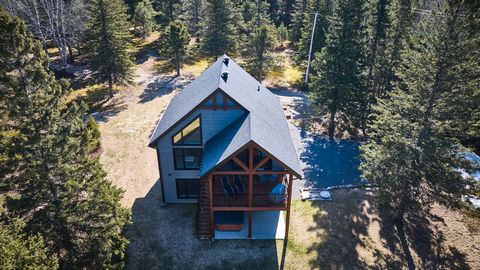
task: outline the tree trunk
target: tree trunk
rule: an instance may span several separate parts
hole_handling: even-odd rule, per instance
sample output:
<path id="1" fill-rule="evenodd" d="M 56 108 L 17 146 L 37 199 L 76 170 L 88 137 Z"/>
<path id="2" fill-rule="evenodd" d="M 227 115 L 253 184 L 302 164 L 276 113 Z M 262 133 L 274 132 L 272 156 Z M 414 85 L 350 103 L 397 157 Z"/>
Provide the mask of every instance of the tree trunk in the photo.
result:
<path id="1" fill-rule="evenodd" d="M 176 55 L 176 71 L 177 77 L 180 76 L 180 54 L 177 50 Z"/>
<path id="2" fill-rule="evenodd" d="M 67 46 L 68 50 L 69 58 L 69 63 L 73 65 L 75 64 L 75 58 L 74 60 L 73 50 L 71 46 L 69 45 Z"/>
<path id="3" fill-rule="evenodd" d="M 409 270 L 413 270 L 417 268 L 416 267 L 411 253 L 409 247 L 408 240 L 407 242 L 404 226 L 404 212 L 403 210 L 399 210 L 394 218 L 395 226 L 397 229 L 397 231 L 400 242 L 407 264 Z"/>
<path id="4" fill-rule="evenodd" d="M 330 111 L 330 117 L 328 129 L 328 135 L 331 139 L 332 138 L 334 137 L 335 123 L 335 117 L 336 111 L 332 111 L 331 113 Z"/>
<path id="5" fill-rule="evenodd" d="M 109 90 L 109 94 L 110 98 L 113 98 L 114 94 L 113 96 L 113 82 L 111 76 L 110 76 L 108 80 Z"/>

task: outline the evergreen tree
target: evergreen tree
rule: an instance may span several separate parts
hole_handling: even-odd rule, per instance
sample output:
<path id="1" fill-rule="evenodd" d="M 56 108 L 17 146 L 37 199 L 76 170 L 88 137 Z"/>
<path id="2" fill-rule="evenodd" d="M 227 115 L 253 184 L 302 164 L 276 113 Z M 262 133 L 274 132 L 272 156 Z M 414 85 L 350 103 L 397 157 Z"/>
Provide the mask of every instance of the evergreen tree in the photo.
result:
<path id="1" fill-rule="evenodd" d="M 231 54 L 235 54 L 238 44 L 238 25 L 240 17 L 236 7 L 234 5 L 231 0 L 206 0 L 206 4 L 204 14 L 204 18 L 202 46 L 203 50 L 207 56 L 216 57 L 226 53 Z"/>
<path id="2" fill-rule="evenodd" d="M 315 12 L 319 12 L 318 13 L 317 19 L 314 31 L 314 37 L 312 47 L 312 56 L 319 51 L 325 46 L 327 34 L 326 30 L 328 29 L 329 25 L 327 18 L 330 14 L 328 9 L 327 0 L 308 0 L 305 12 L 303 18 L 303 27 L 300 31 L 301 35 L 297 44 L 296 45 L 295 59 L 297 63 L 302 64 L 307 61 L 311 38 L 315 14 Z"/>
<path id="3" fill-rule="evenodd" d="M 277 0 L 268 0 L 268 13 L 272 21 L 276 26 L 280 25 L 280 12 L 282 8 L 281 5 L 282 5 L 281 1 Z M 260 2 L 264 0 L 259 0 L 256 2 Z"/>
<path id="4" fill-rule="evenodd" d="M 181 16 L 182 6 L 182 2 L 186 0 L 179 1 L 177 0 L 154 0 L 153 5 L 155 9 L 157 12 L 157 20 L 159 24 L 163 25 L 167 25 L 171 22 L 179 19 L 180 14 Z"/>
<path id="5" fill-rule="evenodd" d="M 150 1 L 151 0 L 144 0 L 140 2 L 139 2 L 135 8 L 133 19 L 134 22 L 136 26 L 140 26 L 141 28 L 142 35 L 144 38 L 148 36 L 151 32 L 154 24 L 153 17 L 155 16 L 155 12 Z"/>
<path id="6" fill-rule="evenodd" d="M 284 25 L 287 27 L 290 26 L 290 25 L 292 21 L 294 10 L 294 6 L 295 0 L 285 0 L 281 6 L 281 9 L 279 17 L 280 17 L 280 23 L 279 25 L 283 24 Z"/>
<path id="7" fill-rule="evenodd" d="M 127 13 L 131 16 L 133 16 L 135 12 L 135 8 L 141 0 L 124 0 L 124 1 L 127 6 Z"/>
<path id="8" fill-rule="evenodd" d="M 320 53 L 316 54 L 312 67 L 317 74 L 313 77 L 310 85 L 311 93 L 310 98 L 320 115 L 328 115 L 328 135 L 333 138 L 337 120 L 351 129 L 361 129 L 365 133 L 368 110 L 368 99 L 365 84 L 364 71 L 365 45 L 363 41 L 365 34 L 363 23 L 364 14 L 363 1 L 358 0 L 350 1 L 343 0 L 338 2 L 335 8 L 334 14 L 329 22 L 330 26 L 326 44 Z M 354 135 L 357 130 L 353 130 Z"/>
<path id="9" fill-rule="evenodd" d="M 197 40 L 200 36 L 200 27 L 202 7 L 202 0 L 184 0 L 183 3 L 183 9 L 181 21 L 185 22 L 185 23 L 188 27 L 189 32 L 191 36 L 197 38 Z"/>
<path id="10" fill-rule="evenodd" d="M 16 219 L 9 222 L 0 222 L 0 261 L 1 269 L 10 269 L 15 270 L 32 269 L 45 270 L 58 269 L 58 263 L 55 257 L 48 257 L 48 251 L 42 237 L 38 235 L 34 236 L 28 236 L 23 233 L 24 225 L 20 220 Z"/>
<path id="11" fill-rule="evenodd" d="M 369 3 L 370 16 L 368 24 L 369 36 L 368 58 L 367 65 L 367 80 L 370 94 L 372 93 L 371 98 L 373 103 L 373 99 L 382 95 L 384 91 L 386 77 L 388 76 L 385 72 L 385 67 L 389 64 L 386 53 L 388 39 L 387 38 L 387 33 L 389 30 L 389 6 L 390 0 L 374 0 Z"/>
<path id="12" fill-rule="evenodd" d="M 258 80 L 262 81 L 267 70 L 271 65 L 268 64 L 272 62 L 272 52 L 277 42 L 275 27 L 268 14 L 268 7 L 264 1 L 258 1 L 251 7 L 250 16 L 250 20 L 245 22 L 249 30 L 243 53 L 245 59 L 247 64 L 247 70 Z"/>
<path id="13" fill-rule="evenodd" d="M 178 77 L 180 74 L 180 68 L 183 56 L 185 52 L 190 38 L 188 33 L 187 28 L 183 23 L 179 22 L 171 22 L 168 26 L 165 33 L 165 43 L 168 53 L 174 57 L 175 64 L 176 68 L 176 73 Z"/>
<path id="14" fill-rule="evenodd" d="M 302 35 L 302 31 L 304 28 L 305 16 L 306 16 L 308 0 L 295 0 L 295 2 L 293 6 L 294 11 L 293 12 L 291 28 L 291 34 L 290 36 L 293 43 L 295 43 L 299 41 Z"/>
<path id="15" fill-rule="evenodd" d="M 286 26 L 282 23 L 277 29 L 277 35 L 279 40 L 278 40 L 283 47 L 283 43 L 286 42 L 289 38 L 288 30 Z"/>
<path id="16" fill-rule="evenodd" d="M 131 49 L 131 36 L 128 31 L 128 26 L 125 4 L 120 0 L 92 0 L 89 7 L 89 11 L 91 15 L 87 28 L 86 37 L 87 48 L 91 66 L 94 71 L 95 78 L 100 82 L 108 82 L 109 92 L 110 97 L 113 97 L 113 84 L 123 84 L 131 82 L 132 78 L 132 68 L 133 64 L 129 50 Z"/>
<path id="17" fill-rule="evenodd" d="M 265 72 L 268 68 L 268 64 L 272 61 L 272 57 L 271 52 L 275 46 L 276 40 L 275 33 L 272 25 L 262 25 L 257 27 L 256 27 L 250 36 L 248 45 L 246 51 L 245 56 L 247 64 L 247 69 L 253 77 L 260 81 L 264 80 Z"/>
<path id="18" fill-rule="evenodd" d="M 98 159 L 90 154 L 88 145 L 93 143 L 88 140 L 90 131 L 86 128 L 83 119 L 85 112 L 82 106 L 74 105 L 66 107 L 64 100 L 67 93 L 66 82 L 57 82 L 48 69 L 48 59 L 41 45 L 27 30 L 25 24 L 1 11 L 0 16 L 0 82 L 2 117 L 0 121 L 0 140 L 2 147 L 0 156 L 8 161 L 0 163 L 1 185 L 7 189 L 6 194 L 17 194 L 8 198 L 8 210 L 14 217 L 23 219 L 26 225 L 24 231 L 29 236 L 41 235 L 46 244 L 49 256 L 54 256 L 58 258 L 60 269 L 102 269 L 121 268 L 123 264 L 123 256 L 127 241 L 120 233 L 129 218 L 128 210 L 120 206 L 122 191 L 107 181 Z M 95 140 L 96 136 L 90 136 L 91 140 Z"/>
<path id="19" fill-rule="evenodd" d="M 383 74 L 379 81 L 381 82 L 377 87 L 376 92 L 377 96 L 381 96 L 390 92 L 397 79 L 395 75 L 395 70 L 401 61 L 401 52 L 404 47 L 405 40 L 408 37 L 413 26 L 412 5 L 412 0 L 392 0 L 389 10 L 390 29 L 387 33 L 388 43 L 386 47 L 386 58 L 383 62 Z"/>
<path id="20" fill-rule="evenodd" d="M 402 50 L 401 61 L 395 73 L 399 80 L 388 99 L 380 100 L 375 109 L 374 120 L 371 124 L 371 141 L 362 147 L 363 157 L 362 169 L 364 176 L 371 182 L 379 185 L 382 205 L 388 208 L 401 226 L 405 213 L 418 211 L 423 208 L 427 209 L 435 202 L 454 206 L 461 201 L 461 196 L 475 191 L 472 179 L 462 177 L 458 169 L 472 167 L 461 156 L 461 149 L 458 145 L 458 141 L 453 135 L 459 130 L 450 123 L 470 121 L 472 116 L 466 116 L 473 108 L 468 100 L 474 99 L 479 102 L 479 86 L 474 84 L 478 79 L 478 66 L 479 52 L 471 51 L 473 45 L 478 46 L 478 36 L 464 33 L 471 21 L 461 19 L 466 17 L 464 4 L 451 1 L 438 17 L 434 11 L 418 25 L 416 31 L 409 40 L 408 49 Z M 460 88 L 456 83 L 455 78 L 462 78 Z M 465 101 L 467 106 L 458 106 L 460 100 Z M 477 32 L 479 25 L 477 19 L 476 26 Z"/>

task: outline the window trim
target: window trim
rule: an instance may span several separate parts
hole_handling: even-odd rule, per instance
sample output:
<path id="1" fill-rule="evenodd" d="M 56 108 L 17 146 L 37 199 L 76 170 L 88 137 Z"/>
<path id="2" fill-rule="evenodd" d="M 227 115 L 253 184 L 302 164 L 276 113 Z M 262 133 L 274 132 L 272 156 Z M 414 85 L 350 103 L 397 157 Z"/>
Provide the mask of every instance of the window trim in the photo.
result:
<path id="1" fill-rule="evenodd" d="M 184 181 L 185 185 L 187 185 L 186 183 L 193 180 L 197 181 L 199 193 L 200 193 L 200 179 L 198 178 L 175 178 L 176 190 L 177 199 L 198 199 L 200 194 L 194 195 L 188 195 L 181 197 L 179 194 L 179 182 L 178 180 Z M 186 187 L 185 190 L 187 190 Z"/>
<path id="2" fill-rule="evenodd" d="M 174 169 L 177 170 L 199 170 L 200 168 L 201 156 L 202 158 L 203 152 L 203 148 L 199 147 L 179 147 L 176 147 L 172 148 L 172 151 L 174 163 Z M 181 151 L 189 150 L 193 150 L 200 150 L 200 154 L 199 167 L 197 168 L 178 168 L 177 163 L 175 152 L 175 150 L 183 150 Z M 184 151 L 183 153 L 183 157 L 185 157 Z"/>
<path id="3" fill-rule="evenodd" d="M 185 125 L 177 132 L 171 136 L 171 142 L 173 146 L 202 146 L 203 144 L 202 124 L 201 114 L 199 114 L 199 115 Z M 182 139 L 180 140 L 184 139 L 183 135 L 182 131 L 191 124 L 197 120 L 198 119 L 200 124 L 198 128 L 200 132 L 200 143 L 196 144 L 188 143 L 190 144 L 183 144 L 175 143 L 174 141 L 174 137 L 175 137 L 179 134 L 181 134 L 182 135 Z"/>

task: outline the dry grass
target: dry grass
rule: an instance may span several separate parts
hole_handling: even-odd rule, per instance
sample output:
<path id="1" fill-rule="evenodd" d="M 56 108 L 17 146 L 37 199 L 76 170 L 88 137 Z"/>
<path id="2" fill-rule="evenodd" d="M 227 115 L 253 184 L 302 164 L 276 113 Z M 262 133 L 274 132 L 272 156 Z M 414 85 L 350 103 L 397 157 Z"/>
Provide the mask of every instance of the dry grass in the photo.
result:
<path id="1" fill-rule="evenodd" d="M 294 65 L 290 58 L 288 52 L 279 52 L 273 57 L 277 59 L 273 69 L 268 72 L 264 81 L 267 86 L 274 87 L 288 87 L 297 86 L 302 83 L 303 75 L 303 71 L 300 70 L 299 67 L 294 66 Z"/>
<path id="2" fill-rule="evenodd" d="M 190 76 L 196 77 L 200 75 L 211 63 L 205 59 L 202 59 L 191 64 L 187 64 L 183 66 L 181 71 L 185 74 L 192 75 Z"/>

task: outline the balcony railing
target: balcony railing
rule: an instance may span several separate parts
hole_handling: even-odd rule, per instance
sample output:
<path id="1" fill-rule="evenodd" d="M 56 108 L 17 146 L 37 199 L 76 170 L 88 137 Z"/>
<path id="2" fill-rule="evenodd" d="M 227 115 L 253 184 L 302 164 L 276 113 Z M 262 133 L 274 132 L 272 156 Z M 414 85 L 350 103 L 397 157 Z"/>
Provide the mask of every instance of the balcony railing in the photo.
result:
<path id="1" fill-rule="evenodd" d="M 287 194 L 274 195 L 270 194 L 252 194 L 252 203 L 253 207 L 286 207 L 287 203 Z M 217 194 L 213 194 L 213 207 L 248 207 L 248 194 L 235 195 Z"/>

